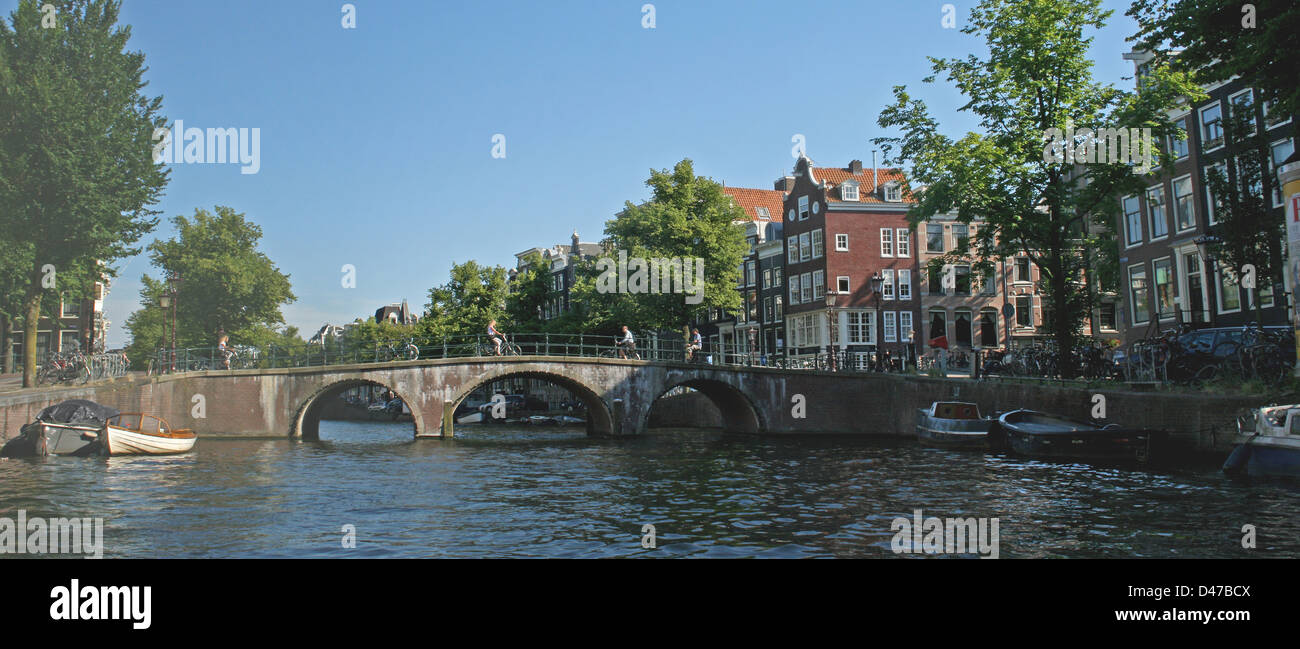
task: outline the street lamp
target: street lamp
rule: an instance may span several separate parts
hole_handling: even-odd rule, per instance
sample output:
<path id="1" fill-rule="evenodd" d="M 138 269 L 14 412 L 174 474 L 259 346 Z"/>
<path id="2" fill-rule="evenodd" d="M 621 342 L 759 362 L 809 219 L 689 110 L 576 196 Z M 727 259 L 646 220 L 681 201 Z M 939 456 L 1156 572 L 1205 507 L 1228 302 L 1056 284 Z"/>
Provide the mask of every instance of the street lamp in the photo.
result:
<path id="1" fill-rule="evenodd" d="M 877 342 L 876 349 L 876 359 L 878 368 L 882 357 L 883 347 L 883 331 L 881 328 L 881 317 L 880 313 L 881 299 L 881 291 L 884 280 L 880 272 L 876 272 L 869 280 L 876 307 L 875 312 L 875 316 L 874 331 Z"/>

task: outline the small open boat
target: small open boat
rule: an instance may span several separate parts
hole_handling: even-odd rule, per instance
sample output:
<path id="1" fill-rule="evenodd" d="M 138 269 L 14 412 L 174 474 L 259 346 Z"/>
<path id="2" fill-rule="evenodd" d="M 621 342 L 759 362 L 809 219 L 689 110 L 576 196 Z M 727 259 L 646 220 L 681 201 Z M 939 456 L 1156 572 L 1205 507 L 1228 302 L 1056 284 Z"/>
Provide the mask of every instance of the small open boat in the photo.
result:
<path id="1" fill-rule="evenodd" d="M 989 429 L 994 420 L 990 418 L 981 417 L 977 404 L 962 402 L 934 402 L 929 409 L 919 407 L 916 428 L 917 438 L 921 443 L 932 446 L 955 449 L 982 449 L 987 446 Z"/>
<path id="2" fill-rule="evenodd" d="M 1025 456 L 1041 458 L 1095 460 L 1147 463 L 1151 458 L 1152 450 L 1161 444 L 1167 435 L 1164 431 L 1124 428 L 1116 424 L 1099 426 L 1030 410 L 1020 409 L 1003 414 L 997 422 L 1013 452 Z"/>
<path id="3" fill-rule="evenodd" d="M 1232 452 L 1223 465 L 1223 471 L 1230 475 L 1242 475 L 1254 477 L 1300 477 L 1300 404 L 1260 407 L 1237 419 L 1239 436 Z"/>
<path id="4" fill-rule="evenodd" d="M 124 455 L 159 455 L 181 453 L 191 450 L 196 441 L 196 434 L 190 429 L 172 429 L 160 418 L 150 415 L 138 413 L 124 413 L 111 418 L 104 427 L 102 435 L 104 453 L 111 456 Z"/>

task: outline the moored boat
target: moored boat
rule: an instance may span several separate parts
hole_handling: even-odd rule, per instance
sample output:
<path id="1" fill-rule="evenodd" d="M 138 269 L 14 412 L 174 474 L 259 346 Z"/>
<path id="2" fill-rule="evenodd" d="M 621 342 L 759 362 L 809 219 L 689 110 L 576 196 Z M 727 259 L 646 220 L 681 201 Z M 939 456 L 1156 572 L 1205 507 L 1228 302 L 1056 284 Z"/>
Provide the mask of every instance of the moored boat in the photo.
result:
<path id="1" fill-rule="evenodd" d="M 118 410 L 86 400 L 69 400 L 45 408 L 38 415 L 35 421 L 24 426 L 19 435 L 0 448 L 0 457 L 37 457 L 51 455 L 63 455 L 82 456 L 96 454 L 100 448 L 102 427 L 108 419 L 118 414 Z"/>
<path id="2" fill-rule="evenodd" d="M 196 441 L 196 434 L 190 429 L 172 429 L 160 418 L 150 415 L 138 413 L 124 413 L 111 418 L 103 428 L 102 439 L 104 453 L 111 456 L 124 455 L 160 455 L 182 453 L 191 450 Z"/>
<path id="3" fill-rule="evenodd" d="M 1258 477 L 1300 477 L 1300 404 L 1260 407 L 1237 419 L 1239 438 L 1222 468 L 1228 475 Z"/>
<path id="4" fill-rule="evenodd" d="M 1126 428 L 1113 423 L 1101 426 L 1025 409 L 1006 412 L 997 420 L 1011 450 L 1020 455 L 1039 458 L 1113 461 L 1147 463 L 1166 437 L 1166 432 L 1157 430 Z"/>
<path id="5" fill-rule="evenodd" d="M 955 449 L 985 449 L 988 443 L 989 429 L 994 420 L 980 415 L 978 407 L 975 403 L 957 402 L 933 402 L 930 408 L 918 408 L 916 430 L 918 440 L 925 445 Z"/>

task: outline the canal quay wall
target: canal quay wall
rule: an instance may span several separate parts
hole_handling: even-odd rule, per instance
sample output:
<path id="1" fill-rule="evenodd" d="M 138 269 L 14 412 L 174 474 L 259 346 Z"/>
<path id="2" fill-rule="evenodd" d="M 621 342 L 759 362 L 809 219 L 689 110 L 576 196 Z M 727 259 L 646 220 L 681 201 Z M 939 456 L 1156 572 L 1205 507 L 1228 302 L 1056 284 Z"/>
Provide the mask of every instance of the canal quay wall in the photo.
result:
<path id="1" fill-rule="evenodd" d="M 1099 389 L 1024 381 L 952 379 L 916 376 L 781 371 L 770 368 L 705 368 L 645 365 L 629 361 L 549 361 L 416 362 L 388 368 L 328 368 L 196 373 L 120 380 L 83 386 L 29 389 L 0 394 L 0 439 L 14 436 L 46 406 L 69 399 L 89 399 L 124 411 L 154 413 L 178 428 L 192 428 L 203 437 L 315 437 L 316 420 L 343 389 L 368 382 L 389 386 L 413 408 L 415 435 L 436 437 L 448 408 L 483 382 L 522 373 L 550 379 L 574 390 L 587 405 L 590 434 L 634 435 L 650 427 L 719 427 L 730 432 L 791 435 L 834 434 L 913 437 L 917 410 L 939 399 L 976 402 L 984 413 L 1025 407 L 1086 421 L 1094 410 L 1097 394 L 1105 398 L 1106 421 L 1126 426 L 1169 430 L 1173 449 L 1217 454 L 1229 451 L 1236 436 L 1235 417 L 1241 410 L 1275 401 L 1269 398 Z M 697 387 L 698 391 L 672 395 L 647 403 L 674 386 Z"/>
<path id="2" fill-rule="evenodd" d="M 831 410 L 831 417 L 859 430 L 826 430 L 831 433 L 853 432 L 888 437 L 915 437 L 916 410 L 939 400 L 957 400 L 978 403 L 982 414 L 1027 408 L 1088 422 L 1095 406 L 1094 395 L 1105 397 L 1105 421 L 1125 426 L 1169 431 L 1171 446 L 1178 450 L 1196 453 L 1221 453 L 1230 451 L 1236 436 L 1236 417 L 1241 411 L 1277 401 L 1271 398 L 1084 388 L 1022 381 L 984 380 L 887 375 L 873 375 L 881 380 L 862 392 L 847 386 L 844 391 L 827 395 L 805 395 L 805 407 Z M 650 428 L 720 428 L 721 414 L 708 398 L 699 392 L 661 398 L 654 406 L 649 421 Z M 794 405 L 785 404 L 787 417 Z M 784 434 L 789 431 L 771 430 L 771 434 Z"/>

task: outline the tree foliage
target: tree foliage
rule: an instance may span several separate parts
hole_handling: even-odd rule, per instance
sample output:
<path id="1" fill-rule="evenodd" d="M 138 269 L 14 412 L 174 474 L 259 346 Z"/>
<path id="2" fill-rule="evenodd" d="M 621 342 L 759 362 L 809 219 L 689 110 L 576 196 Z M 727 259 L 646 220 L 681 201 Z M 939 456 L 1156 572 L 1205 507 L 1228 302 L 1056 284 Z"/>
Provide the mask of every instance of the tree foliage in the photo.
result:
<path id="1" fill-rule="evenodd" d="M 506 306 L 508 290 L 506 269 L 500 266 L 485 266 L 472 260 L 452 266 L 448 283 L 429 289 L 429 299 L 424 316 L 416 325 L 416 331 L 423 337 L 436 338 L 484 333 L 490 320 L 497 319 L 503 330 L 510 331 L 506 327 Z"/>
<path id="2" fill-rule="evenodd" d="M 17 279 L 22 291 L 20 314 L 27 323 L 39 322 L 42 302 L 52 301 L 41 281 L 51 266 L 55 271 L 55 291 L 85 297 L 88 277 L 112 271 L 111 262 L 140 252 L 134 245 L 157 225 L 154 206 L 167 182 L 168 172 L 152 160 L 153 132 L 167 121 L 159 113 L 161 98 L 143 96 L 144 54 L 126 50 L 131 29 L 117 26 L 120 2 L 113 0 L 21 0 L 6 22 L 0 19 L 0 226 L 14 255 L 26 263 Z M 35 375 L 36 326 L 24 327 L 24 385 L 32 385 Z M 40 9 L 47 4 L 53 5 L 55 25 L 46 27 L 47 14 Z"/>

